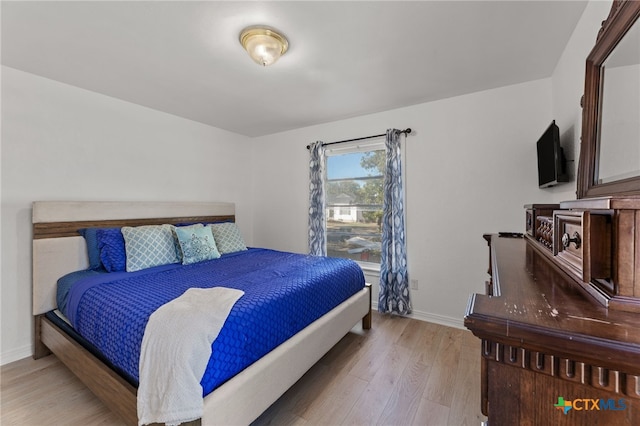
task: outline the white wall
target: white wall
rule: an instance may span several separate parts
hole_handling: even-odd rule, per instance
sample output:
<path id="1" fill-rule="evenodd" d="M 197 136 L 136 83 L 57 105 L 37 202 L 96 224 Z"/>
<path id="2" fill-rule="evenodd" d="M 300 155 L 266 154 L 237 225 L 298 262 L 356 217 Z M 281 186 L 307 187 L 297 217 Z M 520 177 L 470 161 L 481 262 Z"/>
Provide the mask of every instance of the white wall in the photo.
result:
<path id="1" fill-rule="evenodd" d="M 602 21 L 607 17 L 611 6 L 611 1 L 594 1 L 589 3 L 561 57 L 551 78 L 400 109 L 254 139 L 254 243 L 259 245 L 300 252 L 307 251 L 306 221 L 307 201 L 307 151 L 303 146 L 315 140 L 331 141 L 381 133 L 388 127 L 415 129 L 406 146 L 407 235 L 410 279 L 419 279 L 419 290 L 411 292 L 415 317 L 460 327 L 469 293 L 482 291 L 489 256 L 481 233 L 503 231 L 524 231 L 523 205 L 529 203 L 551 203 L 575 199 L 577 166 L 579 158 L 581 127 L 580 99 L 584 89 L 585 60 L 593 46 Z M 561 139 L 569 164 L 571 182 L 543 190 L 537 189 L 537 176 L 535 142 L 553 118 L 561 130 Z M 290 213 L 285 220 L 278 220 L 279 207 L 285 205 Z M 367 274 L 367 280 L 377 281 L 377 277 Z"/>
<path id="2" fill-rule="evenodd" d="M 32 342 L 31 291 L 31 203 L 37 200 L 103 200 L 236 201 L 238 222 L 248 243 L 252 234 L 249 193 L 249 177 L 244 166 L 249 160 L 249 139 L 242 136 L 6 67 L 2 67 L 2 185 L 1 360 L 2 364 L 31 355 Z"/>
<path id="3" fill-rule="evenodd" d="M 419 290 L 412 293 L 415 317 L 460 326 L 469 293 L 483 291 L 488 254 L 482 232 L 523 231 L 523 204 L 553 202 L 575 198 L 575 181 L 546 190 L 537 189 L 535 141 L 554 117 L 561 130 L 561 139 L 575 174 L 578 159 L 585 58 L 592 47 L 602 20 L 608 15 L 611 1 L 590 1 L 551 78 L 259 138 L 251 139 L 12 69 L 2 67 L 2 173 L 1 240 L 0 365 L 31 354 L 31 202 L 45 199 L 120 200 L 228 200 L 237 202 L 238 221 L 249 244 L 299 252 L 307 252 L 308 154 L 305 145 L 317 139 L 329 141 L 380 133 L 390 127 L 415 129 L 408 141 L 406 171 L 409 272 L 412 279 L 419 279 Z"/>
<path id="4" fill-rule="evenodd" d="M 331 141 L 382 133 L 389 127 L 414 129 L 406 144 L 406 192 L 408 261 L 410 278 L 419 280 L 419 289 L 412 292 L 414 316 L 460 327 L 470 292 L 482 292 L 488 263 L 488 251 L 482 233 L 503 231 L 524 231 L 524 203 L 549 201 L 549 193 L 538 189 L 535 142 L 551 120 L 551 80 L 546 79 L 311 127 L 253 139 L 254 198 L 254 241 L 256 245 L 307 253 L 308 159 L 307 144 L 316 140 Z M 283 206 L 288 215 L 282 219 Z"/>

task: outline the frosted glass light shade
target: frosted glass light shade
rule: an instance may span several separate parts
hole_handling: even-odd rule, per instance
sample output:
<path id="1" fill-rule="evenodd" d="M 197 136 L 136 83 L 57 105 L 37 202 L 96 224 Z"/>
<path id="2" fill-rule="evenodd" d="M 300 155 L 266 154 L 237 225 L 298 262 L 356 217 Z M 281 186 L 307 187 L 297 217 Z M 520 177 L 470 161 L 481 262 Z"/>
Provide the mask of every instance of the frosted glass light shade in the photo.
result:
<path id="1" fill-rule="evenodd" d="M 245 28 L 240 35 L 240 42 L 254 62 L 258 63 L 259 65 L 266 66 L 273 64 L 288 50 L 288 42 L 286 38 L 275 30 L 268 27 L 256 27 Z"/>

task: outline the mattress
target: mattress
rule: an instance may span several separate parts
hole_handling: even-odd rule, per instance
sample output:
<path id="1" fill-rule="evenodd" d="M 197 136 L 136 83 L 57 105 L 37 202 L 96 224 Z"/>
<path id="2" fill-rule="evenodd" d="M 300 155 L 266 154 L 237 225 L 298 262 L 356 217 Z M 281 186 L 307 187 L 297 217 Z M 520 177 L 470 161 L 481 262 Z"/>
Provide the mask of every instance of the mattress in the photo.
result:
<path id="1" fill-rule="evenodd" d="M 166 265 L 132 273 L 108 273 L 92 271 L 80 271 L 64 277 L 59 281 L 57 300 L 60 308 L 75 330 L 94 347 L 113 365 L 135 383 L 138 379 L 138 363 L 142 339 L 148 318 L 157 308 L 179 296 L 190 287 L 207 288 L 219 286 L 243 290 L 245 294 L 232 309 L 222 330 L 212 345 L 212 354 L 202 381 L 204 396 L 363 288 L 364 278 L 360 267 L 354 262 L 347 259 L 316 257 L 264 249 L 250 249 L 246 251 L 227 254 L 218 259 L 187 265 Z"/>

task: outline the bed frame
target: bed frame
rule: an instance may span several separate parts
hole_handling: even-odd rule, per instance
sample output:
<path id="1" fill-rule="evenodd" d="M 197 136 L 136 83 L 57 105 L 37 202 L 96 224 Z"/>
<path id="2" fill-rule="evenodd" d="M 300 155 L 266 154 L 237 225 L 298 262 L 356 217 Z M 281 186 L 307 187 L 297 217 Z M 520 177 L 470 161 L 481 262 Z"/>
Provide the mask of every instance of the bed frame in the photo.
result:
<path id="1" fill-rule="evenodd" d="M 85 227 L 134 226 L 168 223 L 172 224 L 205 221 L 235 220 L 235 207 L 234 203 L 191 202 L 34 202 L 33 208 L 33 313 L 35 322 L 34 345 L 34 358 L 38 359 L 53 352 L 87 387 L 128 424 L 138 425 L 136 389 L 47 318 L 43 314 L 56 308 L 56 283 L 58 278 L 67 273 L 89 267 L 85 241 L 76 231 Z M 288 340 L 205 397 L 202 424 L 250 424 L 288 389 L 356 324 L 361 320 L 364 329 L 371 328 L 371 290 L 368 286 Z"/>

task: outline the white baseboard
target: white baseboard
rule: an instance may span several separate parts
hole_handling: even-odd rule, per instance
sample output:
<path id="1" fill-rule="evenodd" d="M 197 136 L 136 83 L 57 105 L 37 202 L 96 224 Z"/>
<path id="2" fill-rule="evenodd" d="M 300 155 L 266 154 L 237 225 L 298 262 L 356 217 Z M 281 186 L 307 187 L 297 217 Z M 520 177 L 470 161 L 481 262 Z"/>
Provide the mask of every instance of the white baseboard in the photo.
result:
<path id="1" fill-rule="evenodd" d="M 408 317 L 423 321 L 451 327 L 466 330 L 464 326 L 464 320 L 461 318 L 450 317 L 437 314 L 422 312 L 414 310 Z"/>
<path id="2" fill-rule="evenodd" d="M 450 327 L 461 329 L 465 329 L 463 319 L 436 314 L 413 310 L 411 314 L 407 315 L 408 318 L 416 319 L 422 321 L 429 322 Z M 378 306 L 377 302 L 372 302 L 372 309 L 377 310 Z"/>
<path id="3" fill-rule="evenodd" d="M 32 356 L 33 354 L 32 345 L 26 345 L 19 348 L 12 349 L 5 352 L 0 353 L 0 366 L 22 359 Z"/>

